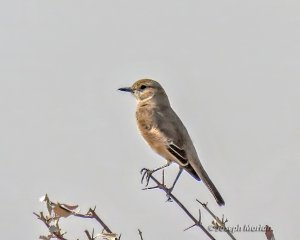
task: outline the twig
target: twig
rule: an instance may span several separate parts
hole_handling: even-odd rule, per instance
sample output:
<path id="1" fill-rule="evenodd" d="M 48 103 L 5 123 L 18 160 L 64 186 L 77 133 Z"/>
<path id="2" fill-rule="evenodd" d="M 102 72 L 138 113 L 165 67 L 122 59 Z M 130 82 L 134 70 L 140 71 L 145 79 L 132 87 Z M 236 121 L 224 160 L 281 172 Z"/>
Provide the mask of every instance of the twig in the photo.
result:
<path id="1" fill-rule="evenodd" d="M 90 234 L 88 230 L 86 230 L 84 231 L 87 236 L 89 240 L 93 240 L 93 239 Z"/>
<path id="2" fill-rule="evenodd" d="M 74 213 L 73 214 L 74 216 L 82 218 L 91 218 L 96 220 L 103 228 L 107 233 L 114 233 L 111 230 L 97 214 L 95 211 L 95 207 L 94 209 L 90 208 L 86 214 Z"/>
<path id="3" fill-rule="evenodd" d="M 142 232 L 139 228 L 138 230 L 140 237 L 140 239 L 143 240 Z"/>
<path id="4" fill-rule="evenodd" d="M 51 226 L 52 225 L 50 225 L 45 217 L 44 218 L 43 212 L 40 212 L 40 214 L 38 214 L 34 212 L 33 214 L 46 225 L 49 230 Z M 56 233 L 58 232 L 52 232 L 52 233 L 57 239 L 62 240 L 67 240 L 67 239 L 63 237 L 60 233 L 61 232 Z"/>
<path id="5" fill-rule="evenodd" d="M 228 228 L 225 227 L 225 223 L 227 222 L 227 218 L 224 222 L 224 219 L 220 220 L 207 206 L 207 204 L 200 202 L 197 198 L 196 200 L 197 202 L 201 204 L 204 209 L 211 215 L 220 226 L 222 226 L 222 230 L 223 230 L 228 234 L 231 239 L 236 240 L 236 239 L 228 229 Z"/>
<path id="6" fill-rule="evenodd" d="M 49 231 L 49 234 L 46 236 L 41 236 L 41 238 L 49 240 L 55 238 L 61 240 L 68 240 L 64 236 L 65 233 L 62 233 L 58 223 L 61 218 L 66 218 L 72 216 L 81 218 L 85 218 L 94 219 L 101 225 L 103 229 L 102 233 L 94 235 L 94 229 L 91 234 L 88 230 L 84 231 L 88 239 L 89 240 L 94 240 L 100 236 L 101 236 L 105 239 L 113 239 L 120 240 L 122 235 L 114 234 L 111 230 L 97 214 L 95 211 L 96 207 L 90 209 L 84 214 L 78 213 L 80 212 L 75 212 L 75 209 L 78 208 L 78 205 L 72 205 L 59 203 L 55 203 L 50 200 L 47 194 L 39 199 L 40 201 L 46 203 L 48 214 L 46 215 L 42 212 L 38 213 L 34 213 L 35 216 L 45 224 Z"/>
<path id="7" fill-rule="evenodd" d="M 163 181 L 163 183 L 159 182 L 156 178 L 151 175 L 148 177 L 155 182 L 157 186 L 148 188 L 145 188 L 145 190 L 147 189 L 151 189 L 158 188 L 162 190 L 167 194 L 169 198 L 173 200 L 186 214 L 194 223 L 195 224 L 191 226 L 187 229 L 189 229 L 196 226 L 200 228 L 210 239 L 215 240 L 215 239 L 202 224 L 200 220 L 201 220 L 199 215 L 199 220 L 196 219 L 187 209 L 172 193 L 171 194 L 169 190 L 165 185 Z M 164 178 L 164 171 L 163 173 L 163 180 Z"/>

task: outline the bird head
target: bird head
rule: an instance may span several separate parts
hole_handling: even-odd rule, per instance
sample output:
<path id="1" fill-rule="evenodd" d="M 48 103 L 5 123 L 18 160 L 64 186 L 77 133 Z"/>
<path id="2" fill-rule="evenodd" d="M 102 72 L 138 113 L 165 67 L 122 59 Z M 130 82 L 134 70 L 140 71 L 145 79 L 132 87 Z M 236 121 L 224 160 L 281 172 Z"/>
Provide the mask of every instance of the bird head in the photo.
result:
<path id="1" fill-rule="evenodd" d="M 142 79 L 137 81 L 130 87 L 119 88 L 118 90 L 122 91 L 131 92 L 135 97 L 138 101 L 144 101 L 149 100 L 154 98 L 158 98 L 161 96 L 166 97 L 166 94 L 164 90 L 160 84 L 158 82 L 151 79 Z"/>

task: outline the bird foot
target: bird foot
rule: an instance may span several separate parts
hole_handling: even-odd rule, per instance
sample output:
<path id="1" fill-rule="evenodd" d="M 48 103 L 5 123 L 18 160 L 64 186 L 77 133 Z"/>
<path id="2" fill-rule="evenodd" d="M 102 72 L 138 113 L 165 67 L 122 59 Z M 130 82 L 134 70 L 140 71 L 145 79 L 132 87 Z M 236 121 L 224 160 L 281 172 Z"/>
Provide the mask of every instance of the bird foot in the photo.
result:
<path id="1" fill-rule="evenodd" d="M 150 179 L 151 175 L 156 171 L 148 169 L 146 168 L 142 168 L 140 172 L 142 175 L 141 183 L 145 182 L 143 181 L 146 180 L 146 182 L 145 186 L 148 186 Z"/>

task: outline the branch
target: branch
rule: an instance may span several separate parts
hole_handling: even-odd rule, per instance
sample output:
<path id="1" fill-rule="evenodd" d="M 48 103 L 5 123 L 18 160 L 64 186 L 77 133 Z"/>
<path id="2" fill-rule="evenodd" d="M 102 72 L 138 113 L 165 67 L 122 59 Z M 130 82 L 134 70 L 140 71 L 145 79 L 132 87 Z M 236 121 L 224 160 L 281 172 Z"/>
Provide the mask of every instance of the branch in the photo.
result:
<path id="1" fill-rule="evenodd" d="M 111 230 L 97 214 L 95 211 L 96 207 L 94 209 L 90 208 L 86 214 L 82 214 L 74 211 L 79 205 L 71 205 L 51 202 L 47 194 L 41 198 L 40 201 L 45 202 L 47 207 L 48 212 L 46 215 L 42 212 L 38 213 L 34 213 L 35 216 L 45 224 L 49 231 L 49 234 L 46 236 L 40 236 L 40 239 L 47 240 L 54 238 L 61 240 L 68 240 L 64 236 L 65 233 L 61 233 L 61 230 L 59 224 L 59 220 L 62 218 L 66 218 L 70 216 L 73 216 L 81 218 L 85 218 L 94 219 L 101 225 L 103 229 L 101 233 L 94 235 L 94 229 L 91 234 L 88 230 L 84 231 L 88 239 L 89 240 L 94 240 L 99 237 L 108 240 L 120 240 L 121 236 L 119 236 L 111 231 Z"/>
<path id="2" fill-rule="evenodd" d="M 61 240 L 68 240 L 62 236 L 64 235 L 60 233 L 60 229 L 56 229 L 59 231 L 53 231 L 53 228 L 51 231 L 51 227 L 55 225 L 50 225 L 49 222 L 52 222 L 48 220 L 50 219 L 46 219 L 44 216 L 43 212 L 40 212 L 40 214 L 38 214 L 34 212 L 33 214 L 46 225 L 50 233 L 50 235 L 46 236 L 45 235 L 45 239 L 50 239 L 54 237 Z"/>
<path id="3" fill-rule="evenodd" d="M 163 173 L 163 179 L 162 183 L 157 180 L 156 178 L 151 175 L 148 177 L 157 184 L 156 185 L 155 187 L 144 188 L 144 190 L 157 188 L 162 190 L 168 195 L 169 199 L 173 200 L 186 214 L 194 223 L 195 224 L 186 229 L 184 230 L 187 230 L 191 228 L 196 226 L 200 228 L 210 239 L 215 240 L 215 239 L 202 224 L 201 222 L 201 218 L 200 209 L 199 212 L 199 220 L 196 219 L 187 209 L 169 190 L 164 183 L 164 170 Z"/>
<path id="4" fill-rule="evenodd" d="M 86 230 L 84 231 L 87 236 L 88 240 L 93 240 L 93 239 L 90 234 L 88 230 Z"/>
<path id="5" fill-rule="evenodd" d="M 113 233 L 110 229 L 104 222 L 96 213 L 95 211 L 96 207 L 94 209 L 90 208 L 86 214 L 75 213 L 75 211 L 73 214 L 74 216 L 82 218 L 91 218 L 96 220 L 103 228 L 107 233 Z"/>
<path id="6" fill-rule="evenodd" d="M 138 230 L 140 237 L 140 239 L 143 240 L 142 232 L 139 228 Z"/>
<path id="7" fill-rule="evenodd" d="M 216 228 L 220 227 L 221 226 L 224 231 L 228 234 L 231 239 L 236 240 L 236 239 L 228 229 L 227 227 L 226 229 L 225 223 L 229 221 L 228 220 L 224 220 L 224 216 L 221 221 L 207 206 L 207 202 L 206 204 L 201 202 L 197 199 L 196 200 L 197 202 L 201 204 L 204 209 L 215 219 L 216 223 Z"/>

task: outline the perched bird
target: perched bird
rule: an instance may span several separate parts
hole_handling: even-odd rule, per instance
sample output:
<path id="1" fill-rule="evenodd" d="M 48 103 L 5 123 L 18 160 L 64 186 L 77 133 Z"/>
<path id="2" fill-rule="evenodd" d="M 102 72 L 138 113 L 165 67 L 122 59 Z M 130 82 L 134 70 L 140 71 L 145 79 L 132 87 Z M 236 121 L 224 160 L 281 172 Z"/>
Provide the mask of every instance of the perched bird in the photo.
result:
<path id="1" fill-rule="evenodd" d="M 183 169 L 187 171 L 192 176 L 197 180 L 202 180 L 214 197 L 220 206 L 225 204 L 223 199 L 201 164 L 194 146 L 188 132 L 180 119 L 171 107 L 167 94 L 159 83 L 150 79 L 142 79 L 135 82 L 131 87 L 119 88 L 118 90 L 132 93 L 135 97 L 137 101 L 136 118 L 138 128 L 141 134 L 152 149 L 167 160 L 167 164 L 159 168 L 152 171 L 153 172 L 169 165 L 174 161 L 178 164 L 180 169 L 178 174 L 171 189 L 173 188 Z"/>

